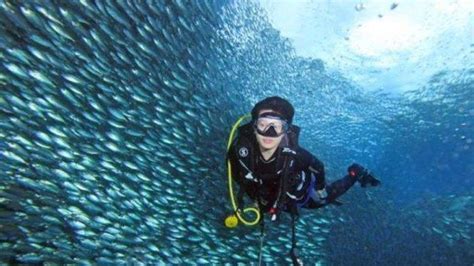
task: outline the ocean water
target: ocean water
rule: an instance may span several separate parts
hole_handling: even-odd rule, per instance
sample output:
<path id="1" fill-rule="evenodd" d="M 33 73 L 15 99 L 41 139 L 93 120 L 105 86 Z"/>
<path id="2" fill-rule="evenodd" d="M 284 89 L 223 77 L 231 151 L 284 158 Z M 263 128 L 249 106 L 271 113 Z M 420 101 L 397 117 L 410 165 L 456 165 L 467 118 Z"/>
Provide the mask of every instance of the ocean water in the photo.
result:
<path id="1" fill-rule="evenodd" d="M 302 212 L 297 225 L 297 238 L 301 258 L 307 265 L 472 265 L 474 261 L 473 227 L 474 223 L 474 152 L 474 68 L 472 64 L 473 44 L 466 48 L 468 57 L 461 68 L 439 70 L 418 88 L 397 93 L 380 90 L 367 90 L 353 79 L 321 59 L 299 55 L 292 40 L 283 36 L 275 27 L 260 4 L 252 1 L 1 1 L 0 8 L 0 261 L 4 264 L 35 264 L 124 265 L 238 265 L 258 264 L 260 228 L 240 226 L 232 231 L 224 227 L 223 220 L 231 212 L 224 159 L 228 134 L 233 123 L 258 101 L 268 96 L 277 95 L 290 99 L 296 110 L 294 123 L 301 127 L 300 144 L 324 162 L 329 182 L 342 177 L 350 163 L 357 162 L 367 167 L 382 181 L 382 187 L 362 188 L 356 185 L 341 197 L 342 206 Z M 268 224 L 262 254 L 265 265 L 286 265 L 292 263 L 288 255 L 291 237 L 288 217 L 284 216 L 278 224 Z"/>

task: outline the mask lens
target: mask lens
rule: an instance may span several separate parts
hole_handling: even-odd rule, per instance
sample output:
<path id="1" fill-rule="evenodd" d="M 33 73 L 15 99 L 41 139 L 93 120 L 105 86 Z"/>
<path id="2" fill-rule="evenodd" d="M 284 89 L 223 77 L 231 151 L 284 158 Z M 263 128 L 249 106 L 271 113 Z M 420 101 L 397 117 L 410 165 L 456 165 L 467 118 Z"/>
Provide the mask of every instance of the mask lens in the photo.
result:
<path id="1" fill-rule="evenodd" d="M 287 126 L 286 127 L 286 122 L 277 118 L 271 118 L 263 117 L 256 120 L 256 128 L 259 133 L 266 133 L 269 129 L 273 127 L 273 129 L 277 135 L 279 135 L 283 134 L 286 130 Z"/>

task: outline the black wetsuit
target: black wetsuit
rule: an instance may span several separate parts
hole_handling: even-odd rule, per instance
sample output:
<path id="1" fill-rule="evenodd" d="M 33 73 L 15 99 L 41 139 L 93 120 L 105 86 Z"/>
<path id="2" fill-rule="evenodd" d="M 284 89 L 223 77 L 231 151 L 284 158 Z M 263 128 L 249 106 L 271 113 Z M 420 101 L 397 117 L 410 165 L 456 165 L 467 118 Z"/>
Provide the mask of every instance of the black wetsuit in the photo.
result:
<path id="1" fill-rule="evenodd" d="M 305 149 L 298 146 L 296 147 L 295 164 L 292 168 L 292 175 L 290 175 L 291 184 L 288 190 L 289 194 L 293 196 L 296 201 L 298 207 L 309 208 L 317 208 L 322 207 L 332 202 L 341 195 L 345 193 L 356 181 L 355 177 L 348 175 L 326 186 L 324 167 L 322 162 Z M 258 200 L 264 212 L 268 211 L 278 196 L 278 194 L 281 178 L 281 169 L 276 169 L 278 157 L 282 150 L 280 146 L 267 161 L 263 158 L 258 147 L 254 155 L 259 157 L 255 159 L 256 163 L 254 169 L 252 169 L 256 176 L 262 180 L 262 184 L 251 181 L 244 178 L 240 179 L 235 177 L 243 176 L 238 172 L 246 171 L 242 165 L 238 162 L 237 153 L 230 148 L 228 155 L 232 166 L 232 174 L 234 178 L 250 197 L 254 200 Z M 318 198 L 314 190 L 320 190 L 325 188 L 328 196 L 324 199 Z"/>

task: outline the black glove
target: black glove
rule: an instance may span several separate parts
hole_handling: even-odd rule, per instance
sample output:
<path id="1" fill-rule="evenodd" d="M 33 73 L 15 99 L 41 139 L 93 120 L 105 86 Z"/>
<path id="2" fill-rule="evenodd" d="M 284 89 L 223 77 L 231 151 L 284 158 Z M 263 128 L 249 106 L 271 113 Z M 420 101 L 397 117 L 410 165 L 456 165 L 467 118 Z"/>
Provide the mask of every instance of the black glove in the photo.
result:
<path id="1" fill-rule="evenodd" d="M 362 187 L 366 187 L 368 183 L 372 186 L 377 186 L 381 184 L 382 183 L 378 180 L 363 167 L 360 165 L 355 163 L 348 167 L 348 169 L 349 175 L 356 178 L 356 180 L 360 183 Z"/>

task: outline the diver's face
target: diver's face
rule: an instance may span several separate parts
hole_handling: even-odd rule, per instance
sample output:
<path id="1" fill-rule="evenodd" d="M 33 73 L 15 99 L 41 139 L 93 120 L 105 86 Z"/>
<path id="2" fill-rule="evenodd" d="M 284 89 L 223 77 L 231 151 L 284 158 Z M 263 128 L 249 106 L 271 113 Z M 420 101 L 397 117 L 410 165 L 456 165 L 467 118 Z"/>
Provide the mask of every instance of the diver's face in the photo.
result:
<path id="1" fill-rule="evenodd" d="M 257 131 L 254 131 L 256 135 L 256 138 L 261 150 L 270 150 L 274 149 L 279 146 L 279 145 L 286 133 L 281 135 L 277 137 L 273 137 L 263 136 L 257 133 Z M 274 112 L 273 110 L 269 109 L 263 109 L 257 114 L 259 115 L 263 113 L 270 112 Z M 273 121 L 269 120 L 264 122 L 266 123 L 268 122 L 270 123 Z M 279 121 L 274 121 L 277 122 Z"/>

